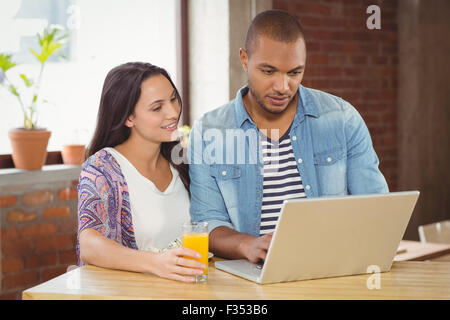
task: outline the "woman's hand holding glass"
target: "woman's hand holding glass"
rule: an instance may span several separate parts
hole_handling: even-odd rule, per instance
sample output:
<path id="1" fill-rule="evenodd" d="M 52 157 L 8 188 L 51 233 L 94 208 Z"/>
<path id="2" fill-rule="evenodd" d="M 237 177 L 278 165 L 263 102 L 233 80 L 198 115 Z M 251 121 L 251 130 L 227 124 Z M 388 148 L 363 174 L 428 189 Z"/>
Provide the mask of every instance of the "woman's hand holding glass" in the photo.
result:
<path id="1" fill-rule="evenodd" d="M 193 250 L 181 247 L 179 248 L 170 249 L 160 253 L 155 254 L 155 262 L 152 272 L 153 273 L 161 277 L 173 280 L 188 282 L 195 282 L 196 280 L 195 276 L 203 275 L 204 270 L 206 267 L 204 264 L 192 259 L 186 258 L 189 257 L 196 259 L 200 258 L 200 254 Z"/>

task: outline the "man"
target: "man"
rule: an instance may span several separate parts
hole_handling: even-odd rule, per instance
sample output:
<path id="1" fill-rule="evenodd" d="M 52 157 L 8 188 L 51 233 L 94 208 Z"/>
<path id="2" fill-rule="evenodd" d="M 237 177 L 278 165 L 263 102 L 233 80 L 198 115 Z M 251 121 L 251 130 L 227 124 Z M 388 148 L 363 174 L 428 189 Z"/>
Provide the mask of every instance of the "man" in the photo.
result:
<path id="1" fill-rule="evenodd" d="M 210 249 L 214 254 L 231 259 L 247 259 L 254 263 L 265 259 L 270 242 L 284 199 L 352 194 L 383 193 L 389 192 L 386 182 L 378 167 L 379 162 L 373 147 L 369 132 L 360 115 L 350 104 L 338 97 L 301 86 L 307 59 L 305 42 L 301 26 L 294 16 L 280 10 L 268 10 L 256 16 L 248 31 L 244 49 L 240 49 L 240 59 L 248 78 L 248 85 L 238 91 L 236 98 L 225 105 L 206 114 L 194 124 L 190 139 L 191 214 L 194 221 L 208 221 L 210 229 Z"/>

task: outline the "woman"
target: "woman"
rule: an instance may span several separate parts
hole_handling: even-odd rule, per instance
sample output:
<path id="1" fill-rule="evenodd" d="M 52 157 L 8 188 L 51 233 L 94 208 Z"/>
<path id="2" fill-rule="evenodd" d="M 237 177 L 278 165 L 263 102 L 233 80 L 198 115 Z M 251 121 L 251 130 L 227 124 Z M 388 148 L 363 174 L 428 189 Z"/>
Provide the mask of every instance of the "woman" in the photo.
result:
<path id="1" fill-rule="evenodd" d="M 189 178 L 186 164 L 175 165 L 170 158 L 172 149 L 179 143 L 176 139 L 176 131 L 181 112 L 181 100 L 178 92 L 166 71 L 151 64 L 135 62 L 121 65 L 111 70 L 106 77 L 103 88 L 95 133 L 88 150 L 88 158 L 83 165 L 78 188 L 79 201 L 78 206 L 79 223 L 77 245 L 79 265 L 90 264 L 109 268 L 148 273 L 152 273 L 165 278 L 189 282 L 195 281 L 195 275 L 201 275 L 206 265 L 186 257 L 198 258 L 199 254 L 192 250 L 175 246 L 173 240 L 180 237 L 182 223 L 190 221 L 189 206 Z"/>

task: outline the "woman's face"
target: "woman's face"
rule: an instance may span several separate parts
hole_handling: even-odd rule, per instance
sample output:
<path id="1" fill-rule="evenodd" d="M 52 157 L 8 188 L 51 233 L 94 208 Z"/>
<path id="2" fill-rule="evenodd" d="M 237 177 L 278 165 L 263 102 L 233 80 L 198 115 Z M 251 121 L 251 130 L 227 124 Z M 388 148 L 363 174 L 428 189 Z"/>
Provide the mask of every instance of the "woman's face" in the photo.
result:
<path id="1" fill-rule="evenodd" d="M 178 121 L 181 110 L 176 94 L 175 90 L 167 78 L 162 75 L 157 75 L 149 78 L 142 82 L 141 87 L 141 94 L 133 112 L 124 124 L 131 129 L 131 135 L 137 135 L 146 141 L 158 143 L 174 141 L 178 135 L 176 133 Z"/>

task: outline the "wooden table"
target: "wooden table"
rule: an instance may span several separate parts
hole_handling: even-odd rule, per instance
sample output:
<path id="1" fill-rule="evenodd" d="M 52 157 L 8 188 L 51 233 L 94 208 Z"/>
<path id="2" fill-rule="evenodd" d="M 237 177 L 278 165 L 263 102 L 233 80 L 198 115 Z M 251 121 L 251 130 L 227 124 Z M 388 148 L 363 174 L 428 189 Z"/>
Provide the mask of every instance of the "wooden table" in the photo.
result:
<path id="1" fill-rule="evenodd" d="M 207 282 L 201 283 L 188 284 L 160 278 L 152 275 L 105 269 L 92 266 L 86 266 L 78 268 L 23 292 L 22 299 L 160 299 L 215 300 L 266 299 L 270 300 L 315 299 L 450 299 L 450 262 L 420 262 L 406 261 L 404 262 L 394 262 L 390 272 L 379 274 L 381 288 L 368 290 L 367 283 L 371 274 L 273 284 L 261 285 L 254 283 L 215 269 L 212 261 L 209 266 L 209 278 Z"/>

